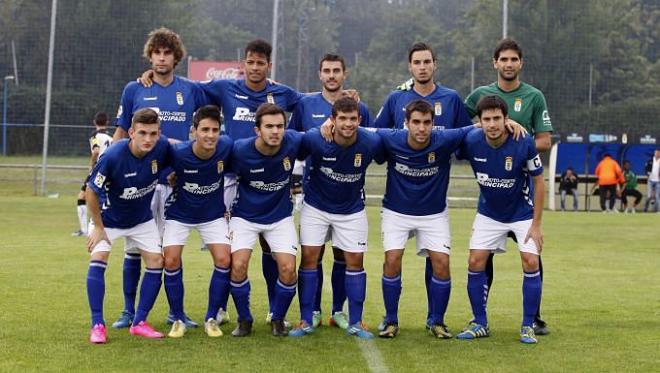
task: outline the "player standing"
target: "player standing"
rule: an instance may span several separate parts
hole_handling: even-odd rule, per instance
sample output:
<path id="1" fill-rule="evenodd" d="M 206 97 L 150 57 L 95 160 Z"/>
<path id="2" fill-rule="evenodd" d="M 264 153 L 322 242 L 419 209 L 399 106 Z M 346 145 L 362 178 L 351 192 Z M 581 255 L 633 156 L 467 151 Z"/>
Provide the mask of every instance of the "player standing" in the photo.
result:
<path id="1" fill-rule="evenodd" d="M 221 303 L 229 292 L 229 276 L 231 259 L 229 229 L 225 214 L 226 210 L 223 198 L 223 184 L 225 169 L 229 167 L 229 159 L 233 144 L 229 137 L 220 135 L 220 110 L 215 106 L 208 105 L 198 109 L 193 117 L 194 141 L 180 143 L 173 146 L 171 166 L 176 174 L 177 184 L 168 202 L 163 240 L 163 251 L 165 264 L 164 283 L 168 299 L 175 321 L 168 336 L 176 338 L 183 337 L 186 331 L 185 316 L 183 311 L 184 289 L 181 267 L 181 254 L 191 229 L 197 229 L 213 257 L 214 267 L 210 282 L 208 307 L 205 319 L 205 331 L 209 337 L 220 337 L 222 333 L 215 318 Z"/>
<path id="2" fill-rule="evenodd" d="M 161 136 L 158 114 L 149 108 L 136 111 L 128 132 L 131 140 L 121 140 L 107 150 L 92 171 L 86 194 L 87 204 L 94 226 L 89 235 L 87 247 L 91 257 L 87 279 L 87 291 L 93 326 L 90 333 L 90 343 L 105 343 L 107 338 L 103 310 L 105 287 L 104 275 L 113 241 L 123 236 L 127 242 L 126 247 L 134 247 L 138 248 L 146 267 L 140 290 L 140 301 L 130 330 L 130 334 L 151 338 L 160 338 L 164 335 L 156 331 L 145 321 L 157 297 L 162 281 L 163 258 L 161 253 L 159 233 L 149 206 L 160 173 L 168 161 L 170 148 L 166 138 Z"/>
<path id="3" fill-rule="evenodd" d="M 501 97 L 507 104 L 510 119 L 518 123 L 534 136 L 535 145 L 538 152 L 547 152 L 551 147 L 551 134 L 553 130 L 545 98 L 541 90 L 521 81 L 520 74 L 523 64 L 523 56 L 522 49 L 514 39 L 505 38 L 498 43 L 493 54 L 493 65 L 497 73 L 497 81 L 489 85 L 476 88 L 465 100 L 465 106 L 471 117 L 475 117 L 477 113 L 477 104 L 482 97 L 489 95 L 495 95 Z M 545 335 L 549 333 L 546 323 L 541 317 L 539 308 L 536 318 L 534 327 L 537 335 Z M 494 279 L 493 259 L 491 254 L 486 268 L 489 290 Z M 539 256 L 541 278 L 543 278 L 543 269 L 542 262 Z"/>
<path id="4" fill-rule="evenodd" d="M 497 96 L 485 96 L 477 106 L 477 113 L 483 129 L 469 133 L 460 149 L 460 156 L 470 162 L 480 188 L 480 196 L 470 244 L 467 289 L 474 317 L 465 330 L 456 336 L 460 339 L 472 339 L 490 336 L 486 310 L 488 292 L 486 264 L 491 253 L 504 250 L 508 232 L 512 230 L 517 239 L 524 273 L 523 286 L 523 318 L 520 336 L 521 343 L 537 343 L 533 326 L 537 310 L 541 300 L 542 284 L 539 267 L 539 257 L 543 243 L 541 225 L 544 197 L 543 168 L 534 142 L 530 137 L 517 142 L 504 129 L 508 110 L 505 101 Z"/>

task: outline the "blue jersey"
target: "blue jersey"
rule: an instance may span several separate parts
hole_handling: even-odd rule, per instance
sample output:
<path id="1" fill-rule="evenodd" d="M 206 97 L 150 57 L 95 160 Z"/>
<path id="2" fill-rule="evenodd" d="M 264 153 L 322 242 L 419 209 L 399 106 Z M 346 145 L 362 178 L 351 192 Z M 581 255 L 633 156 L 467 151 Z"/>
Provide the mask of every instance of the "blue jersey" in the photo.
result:
<path id="1" fill-rule="evenodd" d="M 350 214 L 358 212 L 364 209 L 363 190 L 365 179 L 366 169 L 372 161 L 383 162 L 384 158 L 382 143 L 378 135 L 363 128 L 358 128 L 357 141 L 353 144 L 345 148 L 333 142 L 329 143 L 322 138 L 319 130 L 315 128 L 305 133 L 303 140 L 303 156 L 309 156 L 310 169 L 306 176 L 304 201 L 313 207 L 326 212 L 336 214 Z"/>
<path id="2" fill-rule="evenodd" d="M 383 207 L 402 214 L 418 216 L 430 215 L 440 213 L 445 210 L 450 171 L 451 155 L 457 150 L 467 133 L 475 128 L 471 126 L 458 129 L 453 129 L 441 131 L 432 131 L 429 145 L 422 150 L 414 150 L 407 143 L 408 130 L 378 130 L 384 146 L 387 160 L 387 174 L 386 189 L 383 201 Z"/>
<path id="3" fill-rule="evenodd" d="M 212 157 L 204 160 L 197 157 L 193 152 L 193 141 L 180 143 L 173 146 L 171 165 L 177 175 L 177 184 L 168 202 L 168 206 L 165 213 L 166 218 L 189 224 L 197 224 L 212 221 L 223 217 L 226 210 L 223 198 L 224 186 L 224 174 L 229 165 L 229 160 L 233 144 L 232 140 L 226 136 L 221 136 L 218 141 L 216 150 Z"/>
<path id="4" fill-rule="evenodd" d="M 322 93 L 315 93 L 303 97 L 296 106 L 291 116 L 289 124 L 289 128 L 293 129 L 300 132 L 305 132 L 313 128 L 319 127 L 331 116 L 332 110 L 332 104 L 323 97 Z M 370 127 L 372 123 L 370 115 L 366 105 L 361 102 L 359 104 L 359 112 L 361 119 L 360 126 L 365 127 Z"/>
<path id="5" fill-rule="evenodd" d="M 172 83 L 164 87 L 153 81 L 152 87 L 145 87 L 136 82 L 131 82 L 126 85 L 122 94 L 121 101 L 117 116 L 117 125 L 126 131 L 130 128 L 133 114 L 141 108 L 150 108 L 158 113 L 161 123 L 161 132 L 164 136 L 182 141 L 188 141 L 193 115 L 196 109 L 207 104 L 208 100 L 203 90 L 194 82 L 179 76 L 174 76 Z"/>
<path id="6" fill-rule="evenodd" d="M 104 226 L 108 228 L 117 228 L 128 229 L 152 219 L 152 214 L 150 206 L 153 193 L 158 182 L 158 178 L 161 171 L 170 161 L 170 145 L 165 137 L 161 136 L 153 149 L 142 158 L 135 157 L 130 151 L 128 138 L 121 140 L 108 148 L 93 169 L 88 182 L 88 187 L 99 195 L 101 205 L 101 215 Z"/>
<path id="7" fill-rule="evenodd" d="M 214 80 L 200 84 L 211 101 L 222 109 L 224 120 L 224 133 L 235 140 L 254 136 L 255 116 L 257 108 L 262 104 L 267 102 L 274 103 L 284 110 L 290 112 L 304 95 L 285 85 L 267 82 L 266 86 L 263 90 L 256 92 L 246 86 L 244 79 L 239 80 Z"/>
<path id="8" fill-rule="evenodd" d="M 434 110 L 434 125 L 443 129 L 458 128 L 473 125 L 463 102 L 455 90 L 436 84 L 435 90 L 427 96 L 422 96 L 413 89 L 405 91 L 401 90 L 393 91 L 388 97 L 379 112 L 374 123 L 374 127 L 383 128 L 404 128 L 405 116 L 405 108 L 411 101 L 421 99 L 425 100 L 433 106 Z"/>
<path id="9" fill-rule="evenodd" d="M 232 215 L 259 224 L 271 224 L 290 216 L 292 212 L 292 207 L 290 188 L 294 162 L 299 153 L 303 134 L 290 130 L 286 130 L 279 152 L 271 156 L 265 156 L 258 151 L 255 143 L 256 137 L 247 138 L 235 141 L 232 153 L 232 167 L 238 178 L 238 189 L 237 200 L 232 209 Z"/>
<path id="10" fill-rule="evenodd" d="M 542 164 L 538 155 L 533 137 L 529 136 L 517 141 L 510 135 L 506 141 L 499 148 L 493 148 L 487 143 L 483 130 L 478 128 L 467 135 L 459 151 L 459 156 L 468 159 L 472 167 L 480 188 L 480 194 L 478 206 L 478 213 L 500 222 L 507 223 L 533 219 L 533 188 L 530 177 L 541 175 L 543 171 Z"/>

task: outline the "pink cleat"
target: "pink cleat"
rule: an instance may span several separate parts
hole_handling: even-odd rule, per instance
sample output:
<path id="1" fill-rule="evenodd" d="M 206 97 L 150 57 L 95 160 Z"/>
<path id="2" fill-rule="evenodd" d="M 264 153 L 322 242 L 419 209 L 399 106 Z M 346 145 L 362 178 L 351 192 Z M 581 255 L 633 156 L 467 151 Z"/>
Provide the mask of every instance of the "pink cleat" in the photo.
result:
<path id="1" fill-rule="evenodd" d="M 100 323 L 95 325 L 94 325 L 92 329 L 90 331 L 90 337 L 89 339 L 90 343 L 98 344 L 102 344 L 106 343 L 107 339 L 107 334 L 106 330 L 105 325 L 104 325 Z"/>
<path id="2" fill-rule="evenodd" d="M 151 339 L 159 338 L 163 338 L 165 335 L 156 331 L 145 321 L 140 321 L 137 325 L 131 326 L 129 330 L 131 335 L 141 336 L 147 338 L 153 338 Z"/>

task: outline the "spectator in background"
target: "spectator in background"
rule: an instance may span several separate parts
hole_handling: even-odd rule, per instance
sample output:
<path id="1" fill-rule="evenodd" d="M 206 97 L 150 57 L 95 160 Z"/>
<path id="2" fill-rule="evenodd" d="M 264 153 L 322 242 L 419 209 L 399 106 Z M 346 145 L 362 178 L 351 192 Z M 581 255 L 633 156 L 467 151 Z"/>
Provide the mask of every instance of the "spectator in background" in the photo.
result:
<path id="1" fill-rule="evenodd" d="M 623 165 L 623 174 L 625 181 L 621 197 L 622 210 L 626 213 L 630 212 L 635 213 L 638 206 L 642 198 L 642 194 L 637 190 L 637 176 L 634 171 L 630 169 L 631 166 L 629 160 L 624 160 Z M 632 206 L 628 206 L 627 197 L 630 196 L 636 197 Z"/>
<path id="2" fill-rule="evenodd" d="M 604 212 L 619 212 L 614 207 L 616 197 L 620 195 L 619 185 L 625 182 L 620 166 L 607 152 L 596 167 L 595 174 L 597 176 L 598 180 L 597 184 L 599 188 L 601 210 Z M 606 204 L 606 200 L 609 200 L 609 204 Z"/>
<path id="3" fill-rule="evenodd" d="M 655 202 L 654 203 L 654 210 L 657 214 L 658 210 L 658 202 L 660 199 L 660 147 L 655 152 L 654 156 L 647 164 L 646 170 L 648 175 L 648 182 L 647 186 L 648 190 L 648 196 L 647 200 L 645 204 L 644 211 L 647 212 L 651 201 Z"/>
<path id="4" fill-rule="evenodd" d="M 565 171 L 561 176 L 560 183 L 561 209 L 561 211 L 565 211 L 565 203 L 567 194 L 571 194 L 573 197 L 573 210 L 577 212 L 578 204 L 578 193 L 577 189 L 578 185 L 578 178 L 574 171 L 572 167 L 568 167 Z"/>

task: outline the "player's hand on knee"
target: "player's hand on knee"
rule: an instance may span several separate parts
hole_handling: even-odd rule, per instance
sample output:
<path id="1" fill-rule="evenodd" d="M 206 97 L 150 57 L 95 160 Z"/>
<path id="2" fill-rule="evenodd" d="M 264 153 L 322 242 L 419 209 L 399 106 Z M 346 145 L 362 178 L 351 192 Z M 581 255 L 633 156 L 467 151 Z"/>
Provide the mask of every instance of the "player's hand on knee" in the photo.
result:
<path id="1" fill-rule="evenodd" d="M 99 243 L 104 240 L 110 243 L 110 242 L 106 234 L 104 229 L 100 227 L 95 226 L 90 233 L 87 242 L 87 250 L 91 253 L 94 247 Z"/>
<path id="2" fill-rule="evenodd" d="M 543 235 L 540 226 L 538 226 L 532 225 L 529 230 L 525 238 L 524 243 L 526 243 L 531 239 L 532 239 L 536 246 L 539 254 L 541 253 L 543 244 Z"/>
<path id="3" fill-rule="evenodd" d="M 508 118 L 505 122 L 505 125 L 508 131 L 513 134 L 513 139 L 517 140 L 522 137 L 525 138 L 528 133 L 526 129 L 518 123 L 512 119 Z"/>
<path id="4" fill-rule="evenodd" d="M 153 77 L 153 70 L 151 69 L 147 69 L 139 78 L 138 76 L 137 82 L 141 84 L 146 87 L 151 87 L 153 83 L 152 79 Z"/>

